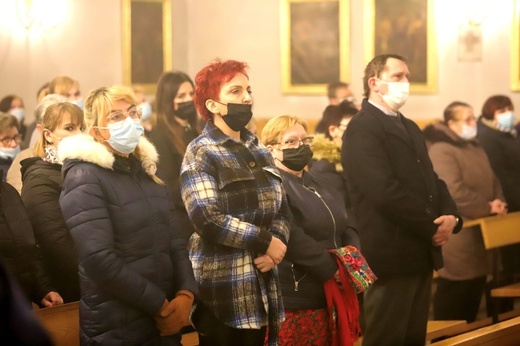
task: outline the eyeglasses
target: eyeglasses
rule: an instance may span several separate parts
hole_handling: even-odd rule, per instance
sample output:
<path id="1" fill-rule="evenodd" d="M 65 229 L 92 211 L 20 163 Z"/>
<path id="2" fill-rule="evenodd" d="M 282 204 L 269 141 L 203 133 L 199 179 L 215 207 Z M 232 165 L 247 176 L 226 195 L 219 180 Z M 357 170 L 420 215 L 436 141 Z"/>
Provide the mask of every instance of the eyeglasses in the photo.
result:
<path id="1" fill-rule="evenodd" d="M 291 138 L 283 142 L 275 143 L 278 144 L 285 145 L 289 147 L 298 147 L 300 144 L 310 146 L 313 144 L 314 139 L 315 138 L 311 136 L 300 139 L 295 138 Z"/>
<path id="2" fill-rule="evenodd" d="M 13 140 L 18 146 L 22 141 L 22 136 L 23 135 L 19 134 L 13 137 L 4 137 L 4 138 L 0 140 L 4 146 L 9 146 Z"/>
<path id="3" fill-rule="evenodd" d="M 122 121 L 129 115 L 132 119 L 137 120 L 141 118 L 142 116 L 142 110 L 140 107 L 134 106 L 127 111 L 125 112 L 119 110 L 115 110 L 111 111 L 107 117 L 108 121 L 113 123 L 117 122 Z"/>

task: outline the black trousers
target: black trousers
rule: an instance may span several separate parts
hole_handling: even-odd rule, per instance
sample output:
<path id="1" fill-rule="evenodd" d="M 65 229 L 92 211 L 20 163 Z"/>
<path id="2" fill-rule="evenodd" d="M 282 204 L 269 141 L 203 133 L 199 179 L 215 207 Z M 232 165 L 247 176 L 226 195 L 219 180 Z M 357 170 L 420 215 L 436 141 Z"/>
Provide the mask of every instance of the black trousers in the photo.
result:
<path id="1" fill-rule="evenodd" d="M 457 281 L 439 278 L 436 292 L 435 292 L 433 308 L 434 308 L 434 320 L 465 320 L 468 322 L 475 322 L 481 300 L 486 288 L 486 276 L 473 279 Z"/>
<path id="2" fill-rule="evenodd" d="M 192 317 L 192 320 L 196 328 L 199 335 L 199 346 L 231 346 L 235 345 L 246 346 L 263 346 L 265 340 L 267 327 L 263 327 L 260 329 L 240 329 L 229 327 L 222 322 L 206 307 L 201 303 L 199 303 Z"/>

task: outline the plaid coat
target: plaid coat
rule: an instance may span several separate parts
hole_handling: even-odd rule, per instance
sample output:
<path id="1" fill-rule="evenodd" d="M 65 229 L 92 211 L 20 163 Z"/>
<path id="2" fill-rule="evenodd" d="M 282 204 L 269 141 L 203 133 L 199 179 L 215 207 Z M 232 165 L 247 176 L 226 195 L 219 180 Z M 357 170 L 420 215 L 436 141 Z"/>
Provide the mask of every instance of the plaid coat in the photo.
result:
<path id="1" fill-rule="evenodd" d="M 196 230 L 190 239 L 189 250 L 195 276 L 200 288 L 200 297 L 213 313 L 224 323 L 230 327 L 244 329 L 256 329 L 268 325 L 273 334 L 278 330 L 278 324 L 283 318 L 283 308 L 276 267 L 263 275 L 253 263 L 254 258 L 265 253 L 273 235 L 287 243 L 289 232 L 286 201 L 283 190 L 281 177 L 268 150 L 259 144 L 256 136 L 246 130 L 241 132 L 242 141 L 236 141 L 225 134 L 210 120 L 201 135 L 191 142 L 186 151 L 180 175 L 182 197 L 189 216 Z"/>

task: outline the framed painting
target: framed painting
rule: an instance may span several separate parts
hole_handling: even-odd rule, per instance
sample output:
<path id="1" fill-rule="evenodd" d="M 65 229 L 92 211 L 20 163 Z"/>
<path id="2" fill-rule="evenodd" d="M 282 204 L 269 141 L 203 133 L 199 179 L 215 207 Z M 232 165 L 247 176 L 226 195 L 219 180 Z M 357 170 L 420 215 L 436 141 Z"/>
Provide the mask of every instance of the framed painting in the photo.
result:
<path id="1" fill-rule="evenodd" d="M 325 94 L 327 84 L 339 81 L 349 82 L 349 29 L 350 25 L 349 14 L 349 0 L 280 0 L 281 11 L 281 50 L 282 90 L 284 94 L 296 94 L 319 95 Z"/>
<path id="2" fill-rule="evenodd" d="M 430 94 L 437 92 L 437 62 L 436 41 L 434 23 L 433 0 L 366 0 L 364 12 L 365 16 L 365 56 L 367 62 L 377 55 L 389 53 L 399 54 L 407 58 L 410 73 L 411 93 Z"/>
<path id="3" fill-rule="evenodd" d="M 125 85 L 138 84 L 142 85 L 146 93 L 155 93 L 156 84 L 162 73 L 172 68 L 171 19 L 171 0 L 122 0 L 123 30 L 123 76 Z"/>
<path id="4" fill-rule="evenodd" d="M 511 87 L 513 91 L 520 91 L 520 27 L 520 0 L 515 0 L 514 7 L 514 18 L 512 24 L 513 29 L 511 39 Z"/>

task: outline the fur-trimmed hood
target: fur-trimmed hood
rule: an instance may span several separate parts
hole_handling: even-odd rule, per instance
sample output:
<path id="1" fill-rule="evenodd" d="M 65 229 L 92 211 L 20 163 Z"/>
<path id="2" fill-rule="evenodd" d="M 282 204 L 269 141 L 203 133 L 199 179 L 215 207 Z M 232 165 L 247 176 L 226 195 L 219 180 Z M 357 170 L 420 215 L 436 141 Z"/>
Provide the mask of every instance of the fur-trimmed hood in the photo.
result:
<path id="1" fill-rule="evenodd" d="M 341 148 L 336 145 L 333 141 L 329 139 L 323 134 L 315 134 L 314 137 L 314 141 L 312 146 L 313 156 L 314 160 L 318 161 L 323 159 L 335 165 L 336 171 L 339 172 L 343 171 L 343 167 L 341 163 Z"/>
<path id="2" fill-rule="evenodd" d="M 453 145 L 457 146 L 462 147 L 468 144 L 472 144 L 477 145 L 476 139 L 469 140 L 465 140 L 460 137 L 445 124 L 442 122 L 438 122 L 427 126 L 423 131 L 423 133 L 428 145 L 431 145 L 438 142 L 444 142 Z"/>
<path id="3" fill-rule="evenodd" d="M 69 159 L 73 159 L 91 163 L 107 169 L 114 170 L 115 155 L 107 149 L 103 144 L 95 140 L 92 136 L 84 134 L 80 134 L 64 138 L 59 144 L 58 149 L 58 155 L 60 162 Z M 151 176 L 155 175 L 159 156 L 153 144 L 147 140 L 144 136 L 140 136 L 139 142 L 133 155 L 137 157 L 146 173 Z"/>

